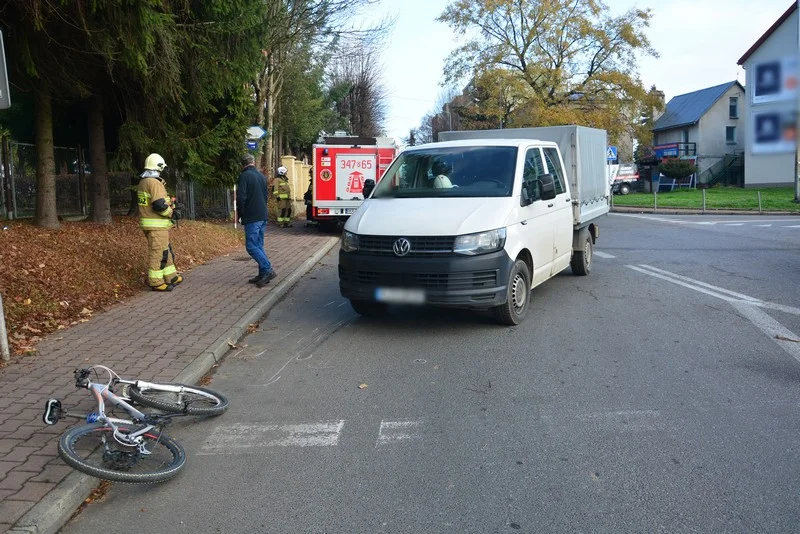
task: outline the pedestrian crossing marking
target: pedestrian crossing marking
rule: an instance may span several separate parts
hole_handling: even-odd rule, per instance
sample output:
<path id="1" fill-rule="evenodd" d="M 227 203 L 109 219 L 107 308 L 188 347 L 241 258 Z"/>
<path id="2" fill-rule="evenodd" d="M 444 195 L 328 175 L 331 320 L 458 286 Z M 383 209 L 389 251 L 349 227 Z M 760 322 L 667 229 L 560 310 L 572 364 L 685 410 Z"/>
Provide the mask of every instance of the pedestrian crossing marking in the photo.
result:
<path id="1" fill-rule="evenodd" d="M 339 436 L 344 425 L 344 420 L 315 423 L 287 424 L 255 423 L 236 423 L 217 427 L 201 448 L 199 454 L 233 454 L 246 452 L 252 449 L 295 446 L 304 447 L 315 447 L 334 446 L 338 444 Z"/>
<path id="2" fill-rule="evenodd" d="M 381 421 L 378 437 L 376 441 L 375 448 L 380 448 L 393 443 L 418 439 L 420 436 L 416 433 L 421 424 L 421 421 Z"/>

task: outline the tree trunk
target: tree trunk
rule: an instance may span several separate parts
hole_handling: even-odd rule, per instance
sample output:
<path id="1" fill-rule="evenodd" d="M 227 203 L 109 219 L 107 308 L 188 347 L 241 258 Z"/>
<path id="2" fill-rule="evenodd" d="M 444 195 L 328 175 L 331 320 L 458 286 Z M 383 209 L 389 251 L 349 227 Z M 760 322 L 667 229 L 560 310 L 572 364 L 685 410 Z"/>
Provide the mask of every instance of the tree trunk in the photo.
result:
<path id="1" fill-rule="evenodd" d="M 54 148 L 52 120 L 52 102 L 49 89 L 37 89 L 35 93 L 36 112 L 35 117 L 36 171 L 36 197 L 34 225 L 42 227 L 56 229 L 60 227 L 57 211 Z"/>
<path id="2" fill-rule="evenodd" d="M 112 220 L 110 203 L 109 182 L 107 168 L 107 156 L 104 137 L 103 102 L 101 96 L 93 96 L 89 103 L 88 118 L 90 161 L 92 190 L 91 203 L 91 218 L 94 223 L 110 224 Z"/>
<path id="3" fill-rule="evenodd" d="M 139 180 L 140 180 L 138 175 L 135 171 L 131 176 L 130 181 L 130 198 L 129 209 L 127 215 L 130 216 L 138 216 L 138 203 L 137 188 Z M 135 151 L 131 154 L 133 162 L 134 169 L 139 169 L 145 159 L 139 151 Z"/>

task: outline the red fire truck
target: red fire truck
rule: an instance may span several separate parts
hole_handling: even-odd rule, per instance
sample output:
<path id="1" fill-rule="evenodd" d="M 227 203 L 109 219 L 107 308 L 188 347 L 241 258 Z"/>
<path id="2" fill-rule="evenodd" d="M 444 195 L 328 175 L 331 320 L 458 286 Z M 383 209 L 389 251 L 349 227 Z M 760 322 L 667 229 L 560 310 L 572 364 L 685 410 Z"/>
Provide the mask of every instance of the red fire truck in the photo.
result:
<path id="1" fill-rule="evenodd" d="M 312 220 L 317 221 L 322 228 L 332 229 L 341 221 L 345 221 L 363 202 L 363 186 L 366 179 L 373 179 L 377 184 L 396 155 L 398 150 L 393 138 L 367 137 L 348 136 L 342 131 L 333 136 L 321 137 L 318 144 L 313 145 L 313 171 Z"/>

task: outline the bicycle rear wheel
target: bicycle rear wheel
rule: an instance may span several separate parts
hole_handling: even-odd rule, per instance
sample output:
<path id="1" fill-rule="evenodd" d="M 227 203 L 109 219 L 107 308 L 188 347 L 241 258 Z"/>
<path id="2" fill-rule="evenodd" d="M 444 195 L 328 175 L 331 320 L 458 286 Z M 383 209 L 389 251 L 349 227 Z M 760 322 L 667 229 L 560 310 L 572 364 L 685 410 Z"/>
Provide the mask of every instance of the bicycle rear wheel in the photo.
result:
<path id="1" fill-rule="evenodd" d="M 104 423 L 94 423 L 69 429 L 60 437 L 58 450 L 61 458 L 70 466 L 77 470 L 98 478 L 112 481 L 128 483 L 153 483 L 173 478 L 185 464 L 186 460 L 185 452 L 181 445 L 168 436 L 153 429 L 142 435 L 147 453 L 142 453 L 137 446 L 125 445 L 115 438 L 113 427 Z M 143 427 L 134 425 L 120 425 L 117 430 L 124 435 L 128 435 Z"/>
<path id="2" fill-rule="evenodd" d="M 128 390 L 131 399 L 146 406 L 172 413 L 178 413 L 192 415 L 219 415 L 227 410 L 229 403 L 228 399 L 223 395 L 210 389 L 196 386 L 191 386 L 180 384 L 152 384 L 152 388 L 140 389 L 133 385 Z M 181 392 L 174 392 L 158 389 L 161 385 L 181 388 Z"/>

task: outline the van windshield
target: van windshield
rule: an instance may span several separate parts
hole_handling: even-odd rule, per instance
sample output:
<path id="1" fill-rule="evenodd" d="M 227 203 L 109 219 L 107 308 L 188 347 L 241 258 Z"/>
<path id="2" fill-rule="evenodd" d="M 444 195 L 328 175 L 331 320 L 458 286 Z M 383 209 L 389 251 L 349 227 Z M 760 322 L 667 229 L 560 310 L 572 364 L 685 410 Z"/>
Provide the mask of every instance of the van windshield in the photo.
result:
<path id="1" fill-rule="evenodd" d="M 468 147 L 435 147 L 405 151 L 399 155 L 376 186 L 372 198 L 416 198 L 439 197 L 496 197 L 511 196 L 513 185 L 518 147 L 496 146 L 470 146 Z"/>

